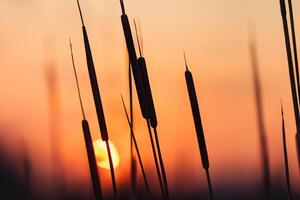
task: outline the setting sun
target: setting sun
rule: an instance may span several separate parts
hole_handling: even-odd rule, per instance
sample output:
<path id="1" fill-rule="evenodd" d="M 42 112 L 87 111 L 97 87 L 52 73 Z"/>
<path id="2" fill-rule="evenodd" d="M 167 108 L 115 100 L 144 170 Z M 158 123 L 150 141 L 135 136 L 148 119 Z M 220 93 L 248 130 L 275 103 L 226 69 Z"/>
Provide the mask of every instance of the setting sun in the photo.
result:
<path id="1" fill-rule="evenodd" d="M 98 139 L 94 141 L 93 146 L 94 144 L 95 153 L 97 161 L 98 166 L 105 169 L 109 170 L 110 169 L 108 156 L 107 154 L 107 150 L 105 142 L 100 139 Z M 114 168 L 117 168 L 120 160 L 118 152 L 115 146 L 112 142 L 109 141 L 111 151 L 113 162 Z"/>

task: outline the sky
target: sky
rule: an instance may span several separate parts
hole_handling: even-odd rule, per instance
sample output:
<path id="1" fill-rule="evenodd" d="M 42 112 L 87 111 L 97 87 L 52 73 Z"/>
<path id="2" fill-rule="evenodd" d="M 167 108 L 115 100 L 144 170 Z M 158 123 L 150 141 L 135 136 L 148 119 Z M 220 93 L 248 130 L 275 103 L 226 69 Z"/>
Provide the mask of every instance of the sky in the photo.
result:
<path id="1" fill-rule="evenodd" d="M 250 29 L 254 32 L 259 60 L 259 71 L 262 84 L 264 115 L 268 142 L 272 179 L 284 180 L 281 126 L 280 102 L 282 98 L 285 110 L 288 150 L 290 158 L 290 169 L 293 187 L 300 184 L 295 145 L 295 130 L 285 48 L 279 2 L 275 0 L 191 0 L 187 1 L 155 0 L 126 0 L 125 5 L 131 24 L 136 19 L 143 42 L 143 54 L 147 60 L 148 70 L 158 117 L 158 131 L 171 190 L 175 189 L 179 184 L 184 192 L 206 186 L 205 174 L 202 168 L 184 76 L 185 69 L 183 55 L 185 50 L 190 68 L 194 76 L 210 159 L 212 181 L 217 185 L 244 185 L 251 188 L 261 177 L 261 169 L 258 132 L 256 116 L 253 81 L 249 50 Z M 81 125 L 82 119 L 69 50 L 69 38 L 72 39 L 76 64 L 86 112 L 94 139 L 98 139 L 100 135 L 90 87 L 83 44 L 80 18 L 75 0 L 58 1 L 34 0 L 1 0 L 0 5 L 0 78 L 3 82 L 0 86 L 1 104 L 0 128 L 10 130 L 8 134 L 1 133 L 0 137 L 13 154 L 20 154 L 20 149 L 25 143 L 29 150 L 36 175 L 43 174 L 44 180 L 37 180 L 45 183 L 51 175 L 49 116 L 49 91 L 47 87 L 46 74 L 49 67 L 54 67 L 58 77 L 61 129 L 59 139 L 67 181 L 88 182 L 88 170 Z M 111 141 L 116 145 L 120 155 L 120 165 L 116 170 L 118 183 L 128 183 L 130 154 L 129 147 L 129 131 L 120 98 L 122 92 L 128 103 L 128 61 L 124 37 L 120 19 L 120 6 L 118 1 L 98 0 L 82 0 L 81 4 L 85 22 L 89 35 Z M 146 130 L 146 124 L 142 118 L 137 99 L 135 94 L 134 104 L 135 130 L 148 173 L 155 174 L 149 140 Z M 294 1 L 294 12 L 297 37 L 300 38 L 300 1 Z M 109 172 L 101 168 L 103 182 L 109 181 Z M 187 183 L 193 183 L 193 187 L 188 187 Z M 151 180 L 154 185 L 156 180 Z"/>

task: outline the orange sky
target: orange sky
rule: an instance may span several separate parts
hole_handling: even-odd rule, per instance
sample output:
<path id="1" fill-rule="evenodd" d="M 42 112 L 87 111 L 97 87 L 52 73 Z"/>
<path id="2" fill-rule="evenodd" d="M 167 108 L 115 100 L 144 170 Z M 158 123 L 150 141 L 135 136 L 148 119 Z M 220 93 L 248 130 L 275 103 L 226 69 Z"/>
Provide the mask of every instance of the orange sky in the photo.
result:
<path id="1" fill-rule="evenodd" d="M 220 184 L 229 180 L 231 184 L 240 183 L 239 176 L 243 175 L 248 186 L 260 178 L 260 157 L 253 88 L 248 42 L 248 23 L 255 25 L 264 103 L 265 118 L 273 178 L 276 170 L 282 170 L 283 162 L 281 136 L 280 99 L 282 98 L 286 109 L 288 150 L 290 157 L 290 167 L 293 185 L 299 184 L 294 136 L 295 131 L 281 19 L 278 0 L 250 0 L 246 1 L 224 0 L 179 1 L 163 0 L 125 0 L 130 21 L 135 18 L 140 26 L 144 43 L 144 55 L 146 59 L 158 116 L 159 124 L 158 128 L 168 176 L 173 190 L 181 176 L 185 178 L 181 184 L 192 182 L 199 186 L 206 184 L 204 173 L 200 166 L 200 160 L 184 77 L 184 65 L 182 51 L 186 51 L 190 68 L 194 75 L 211 163 L 212 180 Z M 69 178 L 76 171 L 75 178 L 87 180 L 87 169 L 81 124 L 81 114 L 75 86 L 69 51 L 68 38 L 72 38 L 76 62 L 88 119 L 95 139 L 99 137 L 99 130 L 91 94 L 84 52 L 79 14 L 74 0 L 63 1 L 29 0 L 2 0 L 0 8 L 0 58 L 1 72 L 0 125 L 14 127 L 16 134 L 15 138 L 24 139 L 28 144 L 36 169 L 40 172 L 49 172 L 49 158 L 48 103 L 45 76 L 46 66 L 53 63 L 58 71 L 62 112 L 62 135 L 64 163 Z M 117 170 L 117 181 L 124 181 L 129 171 L 129 133 L 120 98 L 121 91 L 128 99 L 127 78 L 127 60 L 124 39 L 120 19 L 120 7 L 118 1 L 98 0 L 90 1 L 82 0 L 81 2 L 92 48 L 111 140 L 115 143 L 121 155 L 120 166 Z M 143 120 L 135 97 L 135 110 L 136 134 L 147 166 L 147 170 L 154 174 L 150 144 Z M 294 1 L 297 37 L 300 38 L 300 1 Z M 38 168 L 36 158 L 43 159 L 43 168 Z M 103 172 L 103 181 L 107 181 L 109 176 L 108 172 Z M 185 174 L 183 169 L 187 169 L 192 174 Z M 16 146 L 21 144 L 14 142 Z"/>

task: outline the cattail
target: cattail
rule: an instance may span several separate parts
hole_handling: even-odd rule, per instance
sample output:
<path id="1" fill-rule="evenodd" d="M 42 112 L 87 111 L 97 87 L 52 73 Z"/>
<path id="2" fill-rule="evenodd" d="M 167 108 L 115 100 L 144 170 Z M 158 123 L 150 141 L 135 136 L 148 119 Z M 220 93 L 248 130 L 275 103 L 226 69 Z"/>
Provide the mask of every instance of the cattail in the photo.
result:
<path id="1" fill-rule="evenodd" d="M 268 152 L 267 141 L 265 127 L 263 120 L 263 107 L 262 98 L 261 85 L 258 72 L 258 62 L 255 43 L 251 41 L 250 46 L 250 51 L 252 64 L 253 72 L 253 80 L 255 92 L 255 97 L 257 113 L 257 120 L 258 124 L 259 132 L 260 143 L 262 160 L 263 171 L 263 181 L 267 196 L 269 196 L 270 192 L 270 170 Z"/>
<path id="2" fill-rule="evenodd" d="M 149 110 L 150 118 L 146 120 L 149 127 L 149 120 L 151 125 L 151 126 L 154 130 L 155 140 L 161 169 L 162 179 L 163 177 L 164 189 L 166 194 L 166 198 L 169 199 L 168 183 L 163 160 L 162 155 L 160 148 L 159 140 L 157 130 L 157 126 L 158 124 L 157 119 L 154 102 L 152 96 L 151 87 L 148 75 L 146 61 L 142 54 L 142 52 L 138 34 L 136 24 L 134 20 L 134 22 L 137 39 L 140 55 L 139 59 L 138 57 L 138 62 L 142 76 L 143 86 L 146 96 L 147 103 Z"/>
<path id="3" fill-rule="evenodd" d="M 141 69 L 138 62 L 134 44 L 131 30 L 129 21 L 125 11 L 125 8 L 123 0 L 120 0 L 120 2 L 122 13 L 121 18 L 125 39 L 127 48 L 131 65 L 134 79 L 137 93 L 141 110 L 142 114 L 142 115 L 147 122 L 147 125 L 151 143 L 152 150 L 154 158 L 155 164 L 156 169 L 162 194 L 165 194 L 165 192 L 163 184 L 159 165 L 156 153 L 154 140 L 152 134 L 148 119 L 150 118 L 149 108 L 148 105 L 144 86 L 142 76 Z"/>
<path id="4" fill-rule="evenodd" d="M 289 167 L 288 156 L 287 149 L 286 138 L 285 125 L 284 116 L 284 112 L 283 107 L 281 102 L 282 121 L 282 130 L 283 146 L 284 157 L 285 169 L 286 181 L 288 192 L 288 199 L 290 200 L 292 199 L 291 188 L 290 182 Z"/>
<path id="5" fill-rule="evenodd" d="M 135 81 L 136 89 L 138 96 L 140 106 L 142 114 L 144 118 L 148 118 L 149 116 L 149 112 L 146 100 L 145 92 L 143 87 L 141 74 L 139 66 L 137 60 L 136 51 L 135 53 L 135 48 L 132 35 L 129 21 L 127 16 L 125 12 L 125 9 L 123 0 L 120 0 L 121 7 L 122 11 L 121 19 L 125 38 L 127 48 L 131 65 L 133 73 L 134 81 Z"/>
<path id="6" fill-rule="evenodd" d="M 201 156 L 202 165 L 206 172 L 210 196 L 210 199 L 213 200 L 214 196 L 209 172 L 209 160 L 206 145 L 204 133 L 201 118 L 196 92 L 193 78 L 192 74 L 189 70 L 185 55 L 184 53 L 184 55 L 185 62 L 186 68 L 185 75 L 188 92 L 192 111 L 194 122 L 195 127 Z"/>
<path id="7" fill-rule="evenodd" d="M 134 132 L 132 124 L 130 121 L 129 117 L 124 101 L 123 97 L 121 94 L 122 103 L 128 124 L 130 128 L 132 138 L 135 149 L 137 153 L 140 167 L 142 172 L 143 178 L 147 192 L 149 196 L 150 198 L 151 196 L 150 190 L 146 174 L 145 172 L 143 163 L 141 157 L 139 149 Z"/>
<path id="8" fill-rule="evenodd" d="M 114 198 L 118 197 L 117 196 L 117 187 L 115 177 L 114 169 L 111 152 L 109 142 L 109 140 L 108 133 L 104 114 L 99 88 L 94 65 L 93 58 L 90 46 L 89 41 L 82 14 L 79 2 L 79 0 L 77 0 L 77 4 L 78 6 L 82 24 L 83 35 L 85 47 L 86 57 L 89 74 L 93 95 L 97 115 L 102 139 L 106 144 L 109 161 L 111 176 L 114 195 Z"/>
<path id="9" fill-rule="evenodd" d="M 100 179 L 99 175 L 98 170 L 93 144 L 91 135 L 88 121 L 86 119 L 82 101 L 80 89 L 77 74 L 74 59 L 72 46 L 71 39 L 70 42 L 70 48 L 72 61 L 74 73 L 76 81 L 77 89 L 80 102 L 81 109 L 83 117 L 82 124 L 85 142 L 87 153 L 90 171 L 90 173 L 93 185 L 94 193 L 97 200 L 101 200 L 103 199 L 102 195 Z"/>
<path id="10" fill-rule="evenodd" d="M 300 131 L 299 111 L 298 102 L 296 88 L 294 73 L 294 69 L 292 55 L 290 41 L 289 32 L 286 15 L 287 14 L 286 9 L 285 0 L 280 0 L 281 13 L 282 17 L 283 25 L 285 40 L 287 57 L 288 61 L 289 73 L 290 81 L 292 96 L 293 104 L 295 119 L 296 127 L 297 131 L 296 136 L 296 141 L 298 157 L 298 166 L 300 170 L 300 140 L 299 142 L 300 135 L 299 137 Z"/>

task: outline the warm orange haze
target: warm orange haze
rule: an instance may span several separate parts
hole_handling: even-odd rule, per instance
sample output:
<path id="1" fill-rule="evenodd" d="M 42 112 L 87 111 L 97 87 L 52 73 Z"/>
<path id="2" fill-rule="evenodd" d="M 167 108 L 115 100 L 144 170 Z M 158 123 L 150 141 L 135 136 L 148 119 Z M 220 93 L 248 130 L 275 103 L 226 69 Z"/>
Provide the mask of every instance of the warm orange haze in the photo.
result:
<path id="1" fill-rule="evenodd" d="M 137 43 L 132 19 L 136 19 L 144 56 L 147 61 L 147 68 L 158 120 L 158 133 L 171 197 L 188 198 L 190 194 L 195 194 L 194 198 L 208 198 L 206 174 L 202 167 L 201 160 L 185 78 L 185 65 L 183 55 L 185 50 L 189 67 L 193 74 L 210 163 L 210 173 L 216 198 L 226 193 L 228 199 L 233 199 L 237 187 L 242 194 L 251 196 L 261 185 L 263 181 L 260 142 L 250 50 L 250 39 L 255 40 L 262 98 L 263 118 L 268 146 L 271 188 L 285 198 L 286 189 L 282 140 L 281 98 L 284 107 L 287 149 L 289 158 L 289 168 L 292 192 L 299 197 L 300 189 L 300 180 L 295 139 L 296 130 L 279 0 L 245 0 L 241 1 L 227 0 L 163 0 L 124 0 L 131 27 L 136 48 Z M 79 13 L 75 0 L 13 0 L 1 0 L 0 5 L 0 104 L 0 154 L 13 163 L 11 168 L 19 177 L 23 177 L 23 160 L 29 160 L 31 171 L 30 189 L 33 193 L 33 199 L 44 199 L 44 195 L 56 190 L 53 181 L 57 175 L 61 178 L 66 193 L 74 193 L 82 188 L 82 195 L 76 198 L 83 199 L 92 196 L 92 186 L 85 143 L 81 124 L 82 116 L 72 66 L 69 47 L 69 38 L 72 39 L 73 49 L 86 117 L 89 124 L 96 156 L 103 194 L 108 199 L 112 193 L 111 176 L 106 146 L 101 137 L 90 84 Z M 130 131 L 122 105 L 121 92 L 129 110 L 128 65 L 129 59 L 120 17 L 121 11 L 119 0 L 81 0 L 81 5 L 93 55 L 107 126 L 118 190 L 121 192 L 130 191 L 131 168 Z M 149 182 L 154 194 L 160 194 L 159 184 L 147 129 L 147 124 L 143 118 L 134 84 L 133 94 L 134 130 Z M 300 1 L 294 0 L 293 4 L 298 50 L 300 42 Z M 137 163 L 138 178 L 137 183 L 140 192 L 145 190 L 140 168 Z M 53 81 L 56 88 L 49 86 L 49 69 L 53 70 Z M 53 148 L 58 153 L 53 155 Z M 38 191 L 35 187 L 43 188 Z M 61 163 L 55 162 L 57 158 Z"/>

